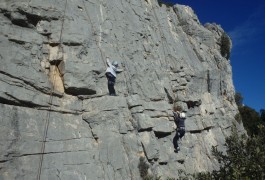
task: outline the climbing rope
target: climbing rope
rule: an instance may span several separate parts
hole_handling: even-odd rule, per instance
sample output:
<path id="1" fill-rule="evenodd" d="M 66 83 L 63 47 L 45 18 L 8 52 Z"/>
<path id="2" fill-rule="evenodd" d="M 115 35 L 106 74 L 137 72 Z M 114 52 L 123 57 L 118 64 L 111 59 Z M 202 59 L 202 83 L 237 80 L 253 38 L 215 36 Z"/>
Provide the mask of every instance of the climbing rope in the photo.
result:
<path id="1" fill-rule="evenodd" d="M 164 46 L 164 44 L 168 45 L 166 44 L 168 43 L 164 43 L 164 41 L 165 37 L 161 29 L 162 29 L 155 10 L 153 6 L 153 4 L 151 1 L 151 8 L 154 13 L 155 18 L 158 24 L 158 27 L 161 39 L 163 51 L 165 59 L 165 63 L 169 65 L 170 64 L 167 60 L 168 54 L 167 56 L 168 52 L 167 50 L 167 54 Z M 170 77 L 170 68 L 169 71 L 169 80 L 172 92 L 173 92 L 173 106 L 174 108 L 177 99 L 176 98 L 175 94 L 173 90 L 173 88 Z"/>
<path id="2" fill-rule="evenodd" d="M 128 92 L 128 96 L 130 93 L 130 89 L 127 82 L 128 82 L 128 78 L 130 83 L 132 82 L 130 77 L 132 77 L 128 69 L 127 70 L 128 65 L 125 59 L 124 62 L 124 66 L 123 67 L 125 71 L 124 77 L 125 79 L 125 83 L 127 87 Z M 119 51 L 117 46 L 116 45 L 116 49 L 120 57 L 123 58 Z M 127 79 L 126 74 L 126 72 L 128 77 Z M 131 86 L 132 88 L 132 83 Z"/>
<path id="3" fill-rule="evenodd" d="M 49 124 L 51 108 L 53 99 L 53 95 L 55 87 L 55 70 L 53 71 L 52 80 L 52 90 L 50 92 L 50 96 L 48 104 L 50 105 L 49 108 L 46 118 L 45 122 L 45 126 L 43 138 L 42 143 L 41 151 L 41 155 L 38 169 L 37 180 L 40 180 L 40 178 L 42 170 L 43 159 L 45 148 L 45 146 Z M 62 54 L 64 54 L 62 46 L 62 34 L 64 25 L 65 15 L 67 4 L 67 0 L 65 0 L 64 14 L 63 16 L 62 25 L 60 33 L 59 42 L 59 48 L 57 54 L 57 58 L 58 56 L 60 49 L 62 49 Z M 48 57 L 49 59 L 49 54 Z"/>
<path id="4" fill-rule="evenodd" d="M 84 0 L 82 0 L 82 1 L 85 11 L 87 17 L 87 21 L 91 24 L 92 29 L 92 33 L 95 35 L 96 35 L 96 30 L 92 22 L 89 14 L 87 10 L 85 5 Z M 106 68 L 107 66 L 105 62 L 105 58 L 103 57 L 106 57 L 102 49 L 99 44 L 99 42 L 96 38 L 96 37 L 94 38 L 96 39 L 92 41 L 96 42 L 97 48 L 97 50 L 98 48 L 101 54 L 101 58 Z M 129 87 L 127 83 L 128 81 L 127 77 L 126 76 L 125 74 L 124 76 L 125 80 L 125 84 L 126 84 L 128 91 L 128 95 L 130 92 Z M 126 69 L 127 64 L 125 60 L 124 62 L 125 66 L 123 67 Z M 119 52 L 118 48 L 116 47 L 118 53 L 121 58 L 122 58 L 122 57 Z M 129 72 L 127 71 L 126 71 L 129 75 L 129 77 L 131 77 Z M 112 46 L 111 44 L 110 46 Z M 94 49 L 96 49 L 95 47 Z M 129 79 L 130 81 L 130 78 Z"/>
<path id="5" fill-rule="evenodd" d="M 85 5 L 84 0 L 82 0 L 83 5 L 85 10 L 85 12 L 87 16 L 87 21 L 91 24 L 92 30 L 92 34 L 95 35 L 96 35 L 96 30 L 92 22 L 89 14 Z M 101 56 L 101 60 L 102 58 L 103 63 L 105 66 L 106 67 L 107 67 L 104 56 L 104 53 L 101 48 L 99 42 L 96 38 L 96 36 L 94 41 L 96 42 L 97 48 L 99 49 Z"/>

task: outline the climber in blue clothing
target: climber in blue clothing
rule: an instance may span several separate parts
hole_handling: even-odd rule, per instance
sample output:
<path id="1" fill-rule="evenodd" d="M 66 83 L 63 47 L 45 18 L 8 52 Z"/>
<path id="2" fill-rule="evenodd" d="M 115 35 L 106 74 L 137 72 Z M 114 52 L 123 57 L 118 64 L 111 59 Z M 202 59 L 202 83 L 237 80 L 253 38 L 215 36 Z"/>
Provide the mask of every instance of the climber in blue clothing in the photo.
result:
<path id="1" fill-rule="evenodd" d="M 123 69 L 118 69 L 118 62 L 116 61 L 114 61 L 111 63 L 110 64 L 109 57 L 105 58 L 107 59 L 107 63 L 108 67 L 105 74 L 108 80 L 108 85 L 109 95 L 112 96 L 116 96 L 116 93 L 114 87 L 117 73 L 119 73 L 123 71 Z"/>
<path id="2" fill-rule="evenodd" d="M 173 112 L 174 120 L 177 127 L 176 135 L 175 136 L 173 140 L 174 148 L 175 148 L 175 152 L 178 152 L 180 149 L 178 143 L 179 139 L 180 139 L 184 136 L 185 132 L 185 122 L 186 116 L 184 112 L 182 112 L 182 108 L 180 106 L 176 106 L 175 108 L 174 106 Z"/>

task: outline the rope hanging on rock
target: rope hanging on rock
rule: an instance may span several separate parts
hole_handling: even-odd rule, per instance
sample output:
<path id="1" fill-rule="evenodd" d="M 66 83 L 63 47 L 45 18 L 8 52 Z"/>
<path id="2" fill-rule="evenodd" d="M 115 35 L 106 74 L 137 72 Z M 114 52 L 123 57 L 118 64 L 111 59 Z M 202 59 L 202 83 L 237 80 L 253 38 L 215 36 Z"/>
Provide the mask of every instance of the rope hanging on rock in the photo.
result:
<path id="1" fill-rule="evenodd" d="M 164 41 L 165 36 L 164 35 L 162 32 L 160 23 L 157 16 L 156 11 L 154 10 L 152 2 L 151 3 L 151 8 L 154 13 L 154 15 L 158 24 L 158 27 L 162 43 L 163 51 L 165 58 L 165 62 L 166 64 L 170 64 L 167 60 L 166 50 L 165 49 L 164 44 L 168 44 L 167 43 L 163 43 Z M 170 76 L 170 72 L 169 74 L 169 78 L 171 89 L 173 93 L 173 107 L 175 106 L 176 100 L 177 100 L 173 90 L 173 87 L 171 83 Z"/>
<path id="2" fill-rule="evenodd" d="M 84 0 L 82 0 L 83 4 L 87 17 L 87 21 L 91 24 L 92 30 L 93 35 L 96 35 L 96 30 L 92 22 L 89 14 L 87 10 L 85 5 Z M 103 50 L 101 48 L 99 44 L 99 42 L 96 38 L 95 36 L 95 40 L 92 41 L 96 42 L 97 47 L 99 50 L 101 54 L 101 58 L 106 68 L 107 66 L 105 62 L 105 58 L 103 57 L 106 57 Z M 129 93 L 130 93 L 129 90 L 128 83 L 127 85 L 128 79 L 126 77 L 127 76 L 124 76 L 125 78 L 125 82 L 127 86 L 128 92 Z M 121 58 L 121 55 L 119 53 L 118 48 L 117 51 Z M 125 60 L 124 62 L 126 63 Z M 128 73 L 129 75 L 129 72 Z"/>
<path id="3" fill-rule="evenodd" d="M 94 26 L 92 22 L 89 14 L 87 10 L 85 5 L 84 0 L 82 0 L 83 5 L 85 10 L 85 12 L 87 16 L 87 21 L 91 24 L 92 30 L 92 34 L 95 35 L 96 35 L 96 31 Z M 104 53 L 101 48 L 99 44 L 99 42 L 96 38 L 96 36 L 94 41 L 96 42 L 97 48 L 99 49 L 101 56 L 101 60 L 102 58 L 103 63 L 105 66 L 106 67 L 107 67 L 104 56 Z"/>
<path id="4" fill-rule="evenodd" d="M 124 73 L 125 83 L 127 87 L 128 91 L 128 96 L 130 93 L 130 89 L 127 82 L 128 82 L 128 80 L 129 78 L 129 82 L 131 82 L 131 78 L 129 77 L 132 77 L 128 69 L 127 70 L 128 65 L 125 59 L 124 61 L 124 67 L 123 65 L 124 70 L 126 73 Z M 118 47 L 116 47 L 118 55 L 122 58 L 123 58 L 120 52 L 119 51 Z M 127 73 L 128 78 L 127 78 L 125 74 Z M 132 85 L 131 86 L 132 88 Z"/>
<path id="5" fill-rule="evenodd" d="M 45 146 L 49 124 L 51 108 L 53 99 L 53 95 L 55 87 L 55 76 L 56 74 L 53 70 L 52 85 L 52 90 L 50 92 L 50 96 L 48 104 L 50 105 L 49 108 L 46 118 L 45 122 L 45 126 L 43 138 L 42 143 L 41 151 L 41 155 L 38 169 L 37 180 L 40 180 L 40 178 L 42 170 L 43 159 L 45 148 Z M 62 50 L 62 54 L 64 54 L 62 44 L 62 35 L 64 23 L 65 18 L 65 14 L 67 5 L 67 0 L 65 2 L 65 4 L 64 13 L 62 23 L 61 32 L 60 30 L 59 45 L 59 49 L 57 53 L 57 58 L 61 49 Z M 48 57 L 49 59 L 49 54 Z"/>

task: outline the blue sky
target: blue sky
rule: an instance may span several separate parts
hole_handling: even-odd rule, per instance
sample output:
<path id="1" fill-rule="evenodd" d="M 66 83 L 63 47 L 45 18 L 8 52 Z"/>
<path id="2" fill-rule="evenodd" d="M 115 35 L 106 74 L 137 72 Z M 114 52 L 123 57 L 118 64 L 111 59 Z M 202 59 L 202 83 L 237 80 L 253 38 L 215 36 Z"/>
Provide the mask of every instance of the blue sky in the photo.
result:
<path id="1" fill-rule="evenodd" d="M 166 1 L 190 6 L 195 11 L 202 25 L 207 22 L 220 24 L 221 26 L 228 34 L 232 38 L 233 44 L 230 60 L 231 60 L 233 75 L 233 80 L 236 91 L 241 93 L 244 98 L 243 103 L 259 112 L 260 109 L 265 109 L 265 54 L 265 0 L 259 0 L 246 1 L 242 0 L 222 0 L 218 1 L 210 0 L 168 0 Z"/>

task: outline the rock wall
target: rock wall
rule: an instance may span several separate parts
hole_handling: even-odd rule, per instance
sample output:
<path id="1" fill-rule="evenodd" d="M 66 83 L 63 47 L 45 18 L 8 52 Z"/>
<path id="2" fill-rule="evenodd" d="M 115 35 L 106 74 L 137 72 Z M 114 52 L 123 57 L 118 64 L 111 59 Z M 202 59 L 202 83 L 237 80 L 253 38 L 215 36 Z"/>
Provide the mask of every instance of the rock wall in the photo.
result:
<path id="1" fill-rule="evenodd" d="M 116 179 L 140 179 L 138 165 L 140 157 L 144 157 L 149 166 L 149 173 L 164 177 L 178 177 L 178 170 L 183 169 L 187 172 L 209 171 L 217 167 L 217 161 L 211 157 L 211 146 L 223 147 L 225 137 L 229 135 L 232 125 L 243 131 L 242 126 L 234 118 L 238 111 L 234 99 L 234 91 L 230 61 L 220 55 L 220 38 L 223 32 L 220 26 L 213 24 L 202 25 L 190 7 L 179 5 L 173 7 L 159 6 L 156 0 L 19 0 L 1 0 L 0 7 L 0 127 L 0 179 L 6 180 L 13 179 L 49 179 Z M 172 141 L 175 134 L 173 127 L 172 108 L 174 104 L 182 106 L 187 113 L 186 133 L 180 144 L 180 151 L 175 154 Z M 117 97 L 108 96 L 107 83 L 105 75 L 106 64 L 105 60 L 106 56 L 121 63 L 125 71 L 118 75 L 116 85 Z"/>

